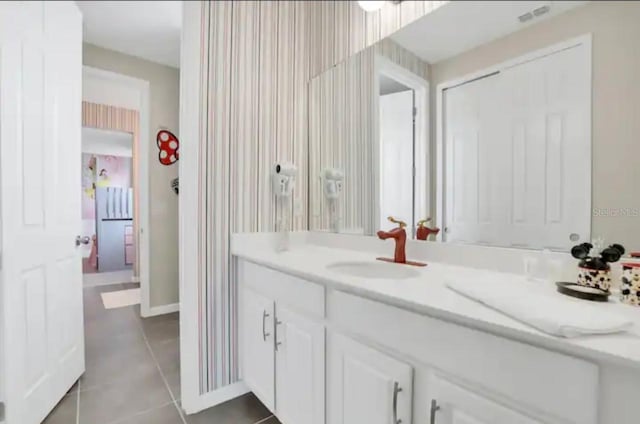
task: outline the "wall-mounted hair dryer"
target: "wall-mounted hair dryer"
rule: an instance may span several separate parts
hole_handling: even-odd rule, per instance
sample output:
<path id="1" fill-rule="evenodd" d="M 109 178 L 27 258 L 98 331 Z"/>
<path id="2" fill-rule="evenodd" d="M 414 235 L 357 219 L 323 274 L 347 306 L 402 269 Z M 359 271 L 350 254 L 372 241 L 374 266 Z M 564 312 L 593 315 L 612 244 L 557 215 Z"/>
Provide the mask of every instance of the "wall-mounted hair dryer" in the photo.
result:
<path id="1" fill-rule="evenodd" d="M 344 173 L 342 170 L 335 168 L 325 168 L 322 172 L 320 177 L 322 182 L 323 191 L 327 202 L 331 231 L 336 232 L 340 232 L 341 222 L 342 221 L 339 200 L 340 196 L 343 189 Z"/>
<path id="2" fill-rule="evenodd" d="M 294 164 L 288 163 L 276 163 L 273 168 L 272 175 L 272 179 L 273 189 L 276 197 L 290 197 L 292 193 L 295 182 L 295 178 L 297 175 L 297 168 Z"/>
<path id="3" fill-rule="evenodd" d="M 340 170 L 336 168 L 325 168 L 322 173 L 321 176 L 324 194 L 326 199 L 338 199 L 343 188 L 344 173 Z"/>

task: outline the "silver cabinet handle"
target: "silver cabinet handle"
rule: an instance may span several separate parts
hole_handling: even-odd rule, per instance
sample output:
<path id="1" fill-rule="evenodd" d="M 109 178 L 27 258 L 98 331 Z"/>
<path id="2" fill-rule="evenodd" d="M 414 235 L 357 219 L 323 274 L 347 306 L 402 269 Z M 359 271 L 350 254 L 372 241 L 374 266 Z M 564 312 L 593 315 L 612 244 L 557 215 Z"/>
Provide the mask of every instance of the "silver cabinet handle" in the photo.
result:
<path id="1" fill-rule="evenodd" d="M 397 417 L 398 413 L 397 408 L 398 410 L 398 395 L 401 391 L 402 393 L 402 388 L 400 387 L 398 382 L 394 382 L 393 403 L 393 424 L 400 424 L 402 423 L 402 419 L 398 419 Z"/>
<path id="2" fill-rule="evenodd" d="M 278 331 L 278 326 L 282 324 L 282 321 L 281 321 L 276 318 L 275 323 L 275 329 L 274 344 L 276 353 L 279 349 L 277 348 L 283 343 L 278 341 L 278 335 L 277 337 Z"/>
<path id="3" fill-rule="evenodd" d="M 436 412 L 441 409 L 436 400 L 432 399 L 431 403 L 430 416 L 430 424 L 436 424 Z"/>
<path id="4" fill-rule="evenodd" d="M 266 318 L 270 316 L 266 311 L 266 310 L 263 311 L 262 320 L 262 325 L 263 341 L 266 341 L 267 338 L 270 334 L 266 332 Z"/>
<path id="5" fill-rule="evenodd" d="M 81 245 L 82 244 L 87 245 L 90 243 L 91 239 L 89 236 L 84 236 L 84 237 L 77 235 L 75 241 L 75 246 L 77 247 Z"/>

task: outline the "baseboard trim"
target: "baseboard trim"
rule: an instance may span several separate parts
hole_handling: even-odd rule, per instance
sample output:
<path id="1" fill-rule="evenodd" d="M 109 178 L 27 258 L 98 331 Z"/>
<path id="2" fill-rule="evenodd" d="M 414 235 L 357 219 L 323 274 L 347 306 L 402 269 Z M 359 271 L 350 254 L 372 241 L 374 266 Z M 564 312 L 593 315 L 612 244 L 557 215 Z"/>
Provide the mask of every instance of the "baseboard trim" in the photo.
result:
<path id="1" fill-rule="evenodd" d="M 143 318 L 146 318 L 161 315 L 177 312 L 179 311 L 179 303 L 175 303 L 173 304 L 163 305 L 159 306 L 151 307 L 147 310 L 140 311 Z"/>
<path id="2" fill-rule="evenodd" d="M 210 408 L 243 395 L 250 392 L 250 391 L 244 382 L 238 382 L 226 386 L 211 392 L 206 393 L 198 396 L 194 403 L 188 405 L 184 405 L 184 399 L 183 402 L 183 407 L 187 414 L 194 414 L 206 409 Z"/>

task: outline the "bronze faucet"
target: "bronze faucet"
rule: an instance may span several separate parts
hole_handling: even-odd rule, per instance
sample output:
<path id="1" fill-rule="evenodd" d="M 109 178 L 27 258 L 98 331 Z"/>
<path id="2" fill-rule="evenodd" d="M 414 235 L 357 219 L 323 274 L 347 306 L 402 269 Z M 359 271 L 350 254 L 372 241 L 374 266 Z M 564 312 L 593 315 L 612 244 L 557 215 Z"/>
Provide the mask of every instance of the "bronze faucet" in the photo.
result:
<path id="1" fill-rule="evenodd" d="M 392 237 L 395 241 L 394 263 L 406 263 L 406 233 L 405 226 L 406 228 L 406 223 L 389 216 L 388 220 L 393 223 L 397 224 L 399 226 L 389 231 L 383 231 L 381 230 L 376 233 L 381 240 L 385 240 Z"/>
<path id="2" fill-rule="evenodd" d="M 392 238 L 395 240 L 395 250 L 393 259 L 387 258 L 376 258 L 379 260 L 390 262 L 419 266 L 427 266 L 424 263 L 408 261 L 406 259 L 406 242 L 407 236 L 405 228 L 407 224 L 390 216 L 389 215 L 388 220 L 393 223 L 399 226 L 389 231 L 383 231 L 381 230 L 376 233 L 381 240 Z"/>

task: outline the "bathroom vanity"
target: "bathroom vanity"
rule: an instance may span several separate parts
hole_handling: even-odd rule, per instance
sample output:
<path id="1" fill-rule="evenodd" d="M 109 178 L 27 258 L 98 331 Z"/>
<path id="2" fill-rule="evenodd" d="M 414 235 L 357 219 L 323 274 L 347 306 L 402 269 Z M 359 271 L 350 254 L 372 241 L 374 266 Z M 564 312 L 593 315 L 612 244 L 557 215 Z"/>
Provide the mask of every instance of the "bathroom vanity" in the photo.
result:
<path id="1" fill-rule="evenodd" d="M 569 339 L 549 336 L 445 288 L 444 280 L 477 276 L 525 284 L 524 277 L 517 272 L 524 255 L 521 250 L 410 241 L 407 246 L 408 257 L 429 263 L 421 269 L 376 261 L 374 257 L 390 253 L 393 246 L 373 238 L 304 232 L 292 234 L 290 251 L 276 253 L 273 247 L 274 234 L 234 234 L 231 247 L 238 273 L 241 373 L 249 389 L 285 424 L 396 424 L 529 423 L 622 424 L 639 422 L 635 404 L 640 397 L 640 339 L 637 328 L 631 332 Z M 625 314 L 640 325 L 640 310 L 626 305 L 611 303 L 596 306 Z M 540 290 L 555 290 L 552 284 L 540 283 Z"/>

